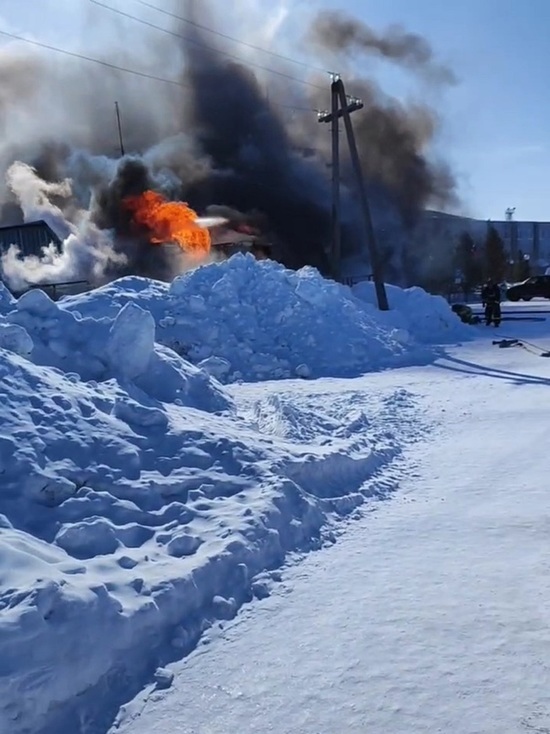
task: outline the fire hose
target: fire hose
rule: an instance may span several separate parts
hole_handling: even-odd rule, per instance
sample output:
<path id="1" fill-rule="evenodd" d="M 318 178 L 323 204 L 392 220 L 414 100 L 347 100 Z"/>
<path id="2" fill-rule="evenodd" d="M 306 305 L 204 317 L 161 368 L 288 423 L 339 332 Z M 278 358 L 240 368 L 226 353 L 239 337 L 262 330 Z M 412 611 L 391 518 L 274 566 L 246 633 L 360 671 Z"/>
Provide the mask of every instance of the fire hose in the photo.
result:
<path id="1" fill-rule="evenodd" d="M 538 345 L 528 341 L 506 336 L 504 338 L 497 340 L 493 340 L 492 344 L 501 348 L 519 347 L 536 356 L 545 357 L 550 357 L 550 351 L 547 350 Z"/>

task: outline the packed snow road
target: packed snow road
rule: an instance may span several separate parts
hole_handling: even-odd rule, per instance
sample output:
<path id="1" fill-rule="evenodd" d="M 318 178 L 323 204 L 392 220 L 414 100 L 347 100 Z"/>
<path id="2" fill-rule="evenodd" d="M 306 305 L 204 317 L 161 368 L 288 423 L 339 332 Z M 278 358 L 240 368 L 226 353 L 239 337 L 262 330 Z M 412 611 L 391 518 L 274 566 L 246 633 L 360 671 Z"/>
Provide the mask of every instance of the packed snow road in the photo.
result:
<path id="1" fill-rule="evenodd" d="M 433 425 L 429 439 L 407 449 L 407 460 L 397 472 L 398 492 L 347 526 L 337 543 L 286 567 L 270 598 L 245 606 L 234 621 L 214 627 L 191 656 L 169 667 L 175 675 L 170 691 L 150 687 L 120 711 L 112 734 L 155 734 L 169 730 L 194 734 L 273 732 L 280 734 L 400 733 L 494 734 L 550 731 L 550 634 L 547 611 L 550 605 L 550 562 L 548 552 L 548 393 L 550 386 L 550 362 L 519 347 L 499 349 L 490 340 L 501 333 L 482 329 L 479 341 L 451 350 L 434 365 L 373 374 L 353 382 L 357 390 L 398 388 L 416 396 L 425 423 Z M 549 345 L 550 337 L 546 324 L 508 325 L 501 332 Z M 328 381 L 335 393 L 351 382 Z M 306 399 L 302 383 L 296 387 L 296 402 Z M 259 385 L 242 389 L 252 393 L 271 388 Z"/>

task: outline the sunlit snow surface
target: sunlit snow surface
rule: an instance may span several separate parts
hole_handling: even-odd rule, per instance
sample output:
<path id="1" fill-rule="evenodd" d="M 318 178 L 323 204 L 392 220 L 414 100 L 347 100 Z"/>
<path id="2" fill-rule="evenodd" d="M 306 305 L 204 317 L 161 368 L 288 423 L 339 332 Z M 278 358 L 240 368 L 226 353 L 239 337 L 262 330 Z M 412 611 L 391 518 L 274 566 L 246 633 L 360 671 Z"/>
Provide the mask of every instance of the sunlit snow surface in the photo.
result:
<path id="1" fill-rule="evenodd" d="M 174 682 L 166 692 L 152 682 L 120 710 L 110 734 L 163 734 L 166 730 L 200 734 L 272 732 L 278 734 L 365 734 L 410 734 L 414 732 L 457 734 L 547 734 L 550 730 L 548 611 L 550 604 L 550 565 L 548 557 L 548 391 L 550 387 L 550 360 L 537 355 L 550 348 L 550 328 L 546 322 L 504 321 L 500 331 L 479 327 L 476 342 L 450 348 L 434 365 L 375 373 L 361 379 L 317 382 L 335 389 L 384 394 L 399 389 L 414 397 L 419 442 L 405 450 L 404 461 L 394 462 L 378 477 L 378 482 L 394 480 L 398 488 L 389 502 L 369 503 L 345 528 L 337 543 L 284 566 L 268 598 L 245 605 L 235 621 L 213 625 L 191 656 L 166 666 Z M 527 346 L 501 349 L 491 342 L 505 335 L 529 340 Z M 510 307 L 523 319 L 529 310 L 550 311 L 548 302 L 533 303 Z M 312 404 L 314 397 L 295 387 L 295 405 Z M 246 388 L 257 395 L 261 386 Z"/>
<path id="2" fill-rule="evenodd" d="M 425 436 L 433 422 L 413 391 L 394 382 L 369 381 L 377 369 L 434 362 L 442 345 L 471 337 L 443 301 L 417 291 L 390 290 L 393 311 L 380 315 L 372 304 L 372 285 L 355 291 L 326 282 L 311 269 L 294 274 L 277 265 L 239 256 L 224 264 L 204 267 L 177 279 L 171 286 L 138 278 L 125 279 L 94 292 L 54 303 L 39 291 L 31 291 L 16 302 L 0 289 L 0 652 L 0 730 L 14 734 L 50 732 L 105 733 L 119 705 L 145 686 L 157 667 L 192 650 L 213 620 L 232 618 L 243 601 L 267 596 L 289 551 L 317 549 L 333 542 L 338 522 L 372 500 L 388 496 L 398 484 L 396 468 L 408 446 Z"/>

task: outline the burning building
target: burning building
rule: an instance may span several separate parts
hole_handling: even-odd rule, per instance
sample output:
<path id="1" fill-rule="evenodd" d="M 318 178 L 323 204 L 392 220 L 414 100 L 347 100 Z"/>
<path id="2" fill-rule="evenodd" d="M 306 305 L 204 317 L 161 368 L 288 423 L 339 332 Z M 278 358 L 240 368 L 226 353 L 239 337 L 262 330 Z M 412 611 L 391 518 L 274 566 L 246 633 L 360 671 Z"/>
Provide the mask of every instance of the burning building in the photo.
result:
<path id="1" fill-rule="evenodd" d="M 209 2 L 176 4 L 173 13 L 150 8 L 151 20 L 112 9 L 107 1 L 93 8 L 98 25 L 118 19 L 134 42 L 121 53 L 118 47 L 106 52 L 99 65 L 74 59 L 69 66 L 62 58 L 15 43 L 0 48 L 0 75 L 7 80 L 0 97 L 0 168 L 6 172 L 5 186 L 0 189 L 0 205 L 21 223 L 42 220 L 57 234 L 62 244 L 39 255 L 13 247 L 1 257 L 2 278 L 13 284 L 83 279 L 96 284 L 130 273 L 167 279 L 217 252 L 230 253 L 236 246 L 272 256 L 291 268 L 311 264 L 326 273 L 331 214 L 330 143 L 313 110 L 327 107 L 330 84 L 315 71 L 303 76 L 277 52 L 276 38 L 260 44 L 274 49 L 270 57 L 249 42 L 245 59 L 226 32 L 216 35 L 217 19 Z M 366 108 L 354 119 L 359 150 L 374 205 L 375 225 L 383 231 L 387 265 L 398 275 L 408 260 L 395 250 L 392 232 L 413 227 L 419 212 L 428 204 L 436 205 L 453 199 L 453 180 L 446 167 L 429 157 L 430 142 L 436 131 L 436 115 L 423 105 L 407 105 L 388 96 L 371 80 L 353 73 L 360 55 L 373 54 L 437 85 L 451 81 L 451 76 L 435 59 L 425 39 L 395 28 L 379 33 L 349 16 L 322 13 L 313 17 L 305 37 L 295 39 L 318 69 L 319 61 L 346 72 L 348 90 L 362 97 Z M 347 257 L 363 252 L 364 231 L 345 160 L 342 164 L 342 244 Z M 253 38 L 265 19 L 254 16 L 249 2 L 238 0 L 233 9 Z M 120 101 L 126 155 L 114 155 L 114 98 Z M 283 113 L 289 105 L 301 110 L 299 120 Z M 157 25 L 161 14 L 172 28 Z M 165 241 L 175 242 L 178 248 L 158 246 Z"/>

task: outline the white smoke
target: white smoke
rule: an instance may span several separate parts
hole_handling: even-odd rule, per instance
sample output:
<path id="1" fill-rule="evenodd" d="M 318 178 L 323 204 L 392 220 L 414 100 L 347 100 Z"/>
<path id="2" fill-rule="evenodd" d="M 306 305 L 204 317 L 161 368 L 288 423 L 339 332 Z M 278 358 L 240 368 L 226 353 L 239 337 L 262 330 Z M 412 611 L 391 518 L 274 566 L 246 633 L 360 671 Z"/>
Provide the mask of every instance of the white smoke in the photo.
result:
<path id="1" fill-rule="evenodd" d="M 53 230 L 57 235 L 63 239 L 73 233 L 74 229 L 66 219 L 61 208 L 52 202 L 53 196 L 66 201 L 72 196 L 71 182 L 68 178 L 61 182 L 44 182 L 32 167 L 24 163 L 17 161 L 9 167 L 6 176 L 6 181 L 10 191 L 14 194 L 23 214 L 25 222 L 44 220 Z"/>
<path id="2" fill-rule="evenodd" d="M 210 229 L 224 225 L 227 221 L 227 219 L 220 217 L 197 217 L 196 223 L 201 227 L 206 229 Z"/>
<path id="3" fill-rule="evenodd" d="M 71 181 L 67 179 L 59 183 L 44 182 L 28 164 L 16 162 L 9 167 L 7 174 L 7 183 L 22 210 L 26 222 L 44 220 L 62 240 L 61 250 L 53 243 L 42 250 L 41 256 L 28 256 L 23 259 L 19 248 L 13 244 L 0 259 L 0 267 L 3 278 L 13 290 L 22 290 L 30 284 L 62 282 L 85 279 L 93 283 L 101 282 L 110 268 L 123 265 L 127 262 L 127 256 L 114 250 L 111 232 L 97 228 L 90 219 L 90 211 L 74 208 Z M 71 216 L 71 222 L 63 208 L 64 203 Z M 58 204 L 51 199 L 59 199 Z"/>
<path id="4" fill-rule="evenodd" d="M 0 258 L 0 269 L 2 277 L 14 291 L 24 290 L 29 285 L 87 280 L 92 285 L 100 284 L 108 278 L 108 273 L 115 272 L 128 263 L 128 256 L 114 248 L 113 233 L 109 230 L 99 229 L 90 218 L 94 205 L 93 196 L 88 209 L 79 207 L 71 179 L 67 178 L 60 182 L 47 182 L 40 178 L 35 169 L 23 162 L 17 161 L 9 167 L 6 176 L 7 185 L 23 213 L 25 222 L 45 221 L 62 241 L 60 250 L 53 242 L 43 249 L 40 256 L 33 255 L 22 257 L 19 247 L 13 245 Z M 79 171 L 82 172 L 83 161 L 87 166 L 90 182 L 107 181 L 111 178 L 113 169 L 109 161 L 79 154 Z M 178 247 L 173 250 L 170 259 L 175 275 L 196 266 L 196 261 L 185 256 Z M 199 226 L 210 229 L 224 225 L 228 219 L 218 216 L 206 216 L 197 219 Z"/>
<path id="5" fill-rule="evenodd" d="M 99 230 L 90 223 L 87 231 L 69 235 L 63 242 L 61 251 L 52 243 L 42 250 L 41 257 L 30 255 L 21 260 L 19 248 L 13 245 L 6 253 L 2 255 L 0 265 L 3 278 L 14 291 L 25 290 L 29 285 L 66 282 L 71 282 L 83 279 L 94 284 L 102 282 L 108 269 L 114 265 L 123 265 L 128 261 L 124 254 L 115 252 L 108 232 Z"/>
<path id="6" fill-rule="evenodd" d="M 120 203 L 124 197 L 151 187 L 171 198 L 186 196 L 201 215 L 213 205 L 227 205 L 249 215 L 262 215 L 263 228 L 287 264 L 325 266 L 322 243 L 326 239 L 330 214 L 327 164 L 330 154 L 329 140 L 312 109 L 325 108 L 329 101 L 329 77 L 306 68 L 305 61 L 326 69 L 326 43 L 319 52 L 304 43 L 303 34 L 314 12 L 311 4 L 282 0 L 234 0 L 229 14 L 209 0 L 169 0 L 153 9 L 138 1 L 119 15 L 105 6 L 121 7 L 116 0 L 103 0 L 103 7 L 87 2 L 73 16 L 86 32 L 66 34 L 81 40 L 77 46 L 55 42 L 83 56 L 79 59 L 13 41 L 0 47 L 0 216 L 4 225 L 16 219 L 44 219 L 63 240 L 62 252 L 47 247 L 43 258 L 22 259 L 13 248 L 0 259 L 0 268 L 10 285 L 76 278 L 95 282 L 122 274 L 123 270 L 165 277 L 143 266 L 149 256 L 124 225 Z M 394 192 L 400 207 L 415 210 L 441 189 L 444 199 L 453 182 L 435 174 L 423 154 L 433 136 L 432 119 L 380 95 L 371 80 L 354 80 L 349 89 L 364 98 L 366 111 L 357 121 L 358 143 L 367 174 Z M 144 164 L 140 181 L 119 171 L 127 161 Z M 114 101 L 119 102 L 125 155 L 122 161 Z M 345 249 L 352 250 L 361 238 L 350 225 Z M 301 149 L 316 151 L 314 156 L 300 155 Z M 126 246 L 135 250 L 125 256 L 120 253 Z M 219 223 L 206 220 L 205 226 L 217 228 Z M 190 25 L 169 14 L 193 20 Z M 305 79 L 321 87 L 302 86 Z M 230 35 L 244 40 L 243 45 L 231 40 Z M 264 53 L 261 48 L 273 49 L 275 56 Z M 218 34 L 200 28 L 219 28 Z"/>
<path id="7" fill-rule="evenodd" d="M 134 76 L 107 67 L 74 60 L 12 40 L 0 47 L 0 205 L 18 203 L 25 222 L 44 220 L 63 242 L 60 251 L 52 242 L 39 256 L 24 256 L 15 244 L 0 256 L 0 276 L 15 291 L 33 284 L 87 279 L 95 285 L 109 278 L 129 261 L 129 257 L 115 248 L 113 232 L 97 228 L 91 219 L 94 208 L 94 190 L 114 179 L 119 161 L 114 101 L 119 100 L 126 151 L 142 159 L 155 173 L 155 188 L 169 196 L 182 180 L 205 176 L 210 170 L 210 161 L 199 152 L 192 136 L 185 136 L 179 128 L 187 89 Z M 182 69 L 181 49 L 160 33 L 96 7 L 88 7 L 86 44 L 77 51 L 113 64 L 165 78 L 178 79 Z M 233 16 L 237 34 L 240 18 L 248 22 L 252 40 L 260 45 L 273 38 L 285 16 L 288 0 L 260 8 L 257 1 L 240 0 Z M 131 34 L 132 44 L 124 47 L 110 45 L 98 53 L 96 42 L 107 27 L 111 33 L 118 24 L 121 36 Z M 178 273 L 192 266 L 182 253 L 176 251 L 170 259 Z M 225 218 L 205 217 L 197 222 L 208 229 L 225 224 Z M 34 162 L 39 157 L 48 181 L 42 179 L 33 166 L 23 161 Z M 246 48 L 238 49 L 231 43 L 231 51 L 246 55 Z M 185 15 L 179 3 L 173 3 L 174 12 Z M 164 17 L 155 12 L 151 19 L 160 24 Z M 178 175 L 166 165 L 177 161 Z M 147 13 L 136 4 L 136 17 Z M 42 157 L 48 147 L 52 158 Z M 266 23 L 257 23 L 260 16 Z"/>

